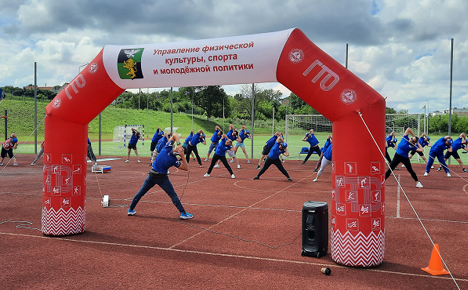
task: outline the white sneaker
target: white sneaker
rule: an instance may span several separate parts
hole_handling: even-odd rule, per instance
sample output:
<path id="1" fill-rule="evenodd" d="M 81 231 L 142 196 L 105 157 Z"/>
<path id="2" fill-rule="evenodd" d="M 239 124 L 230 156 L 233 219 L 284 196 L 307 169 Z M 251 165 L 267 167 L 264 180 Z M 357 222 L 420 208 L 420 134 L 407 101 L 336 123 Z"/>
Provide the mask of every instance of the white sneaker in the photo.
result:
<path id="1" fill-rule="evenodd" d="M 18 166 L 18 164 L 16 163 L 14 163 L 13 166 Z"/>
<path id="2" fill-rule="evenodd" d="M 403 168 L 405 168 L 405 165 L 403 164 L 400 166 Z"/>
<path id="3" fill-rule="evenodd" d="M 170 175 L 170 171 L 168 169 L 167 174 L 168 175 Z"/>
<path id="4" fill-rule="evenodd" d="M 210 177 L 210 174 L 206 173 L 205 172 L 204 177 Z"/>
<path id="5" fill-rule="evenodd" d="M 233 163 L 235 161 L 232 159 L 231 158 L 230 163 Z"/>
<path id="6" fill-rule="evenodd" d="M 424 176 L 428 176 L 428 172 L 426 172 L 425 171 Z"/>
<path id="7" fill-rule="evenodd" d="M 423 185 L 418 181 L 416 185 L 417 188 L 423 188 Z"/>
<path id="8" fill-rule="evenodd" d="M 250 160 L 247 160 L 247 163 L 250 164 Z"/>
<path id="9" fill-rule="evenodd" d="M 451 177 L 451 174 L 449 173 L 447 173 L 447 177 Z"/>
<path id="10" fill-rule="evenodd" d="M 129 161 L 129 159 L 126 159 L 125 163 L 128 163 Z"/>
<path id="11" fill-rule="evenodd" d="M 217 164 L 212 167 L 214 168 L 219 168 L 219 164 Z"/>
<path id="12" fill-rule="evenodd" d="M 32 161 L 31 166 L 36 165 L 36 164 L 37 163 L 33 162 Z"/>
<path id="13" fill-rule="evenodd" d="M 233 179 L 235 179 L 236 178 L 234 174 L 232 174 L 231 177 Z"/>
<path id="14" fill-rule="evenodd" d="M 239 169 L 242 167 L 238 164 L 237 167 Z"/>
<path id="15" fill-rule="evenodd" d="M 431 169 L 434 169 L 434 166 L 431 166 Z"/>
<path id="16" fill-rule="evenodd" d="M 314 182 L 318 181 L 318 177 L 314 179 L 313 182 Z"/>
<path id="17" fill-rule="evenodd" d="M 204 159 L 205 162 L 210 160 L 207 158 Z"/>
<path id="18" fill-rule="evenodd" d="M 139 164 L 141 162 L 139 158 L 138 161 Z"/>

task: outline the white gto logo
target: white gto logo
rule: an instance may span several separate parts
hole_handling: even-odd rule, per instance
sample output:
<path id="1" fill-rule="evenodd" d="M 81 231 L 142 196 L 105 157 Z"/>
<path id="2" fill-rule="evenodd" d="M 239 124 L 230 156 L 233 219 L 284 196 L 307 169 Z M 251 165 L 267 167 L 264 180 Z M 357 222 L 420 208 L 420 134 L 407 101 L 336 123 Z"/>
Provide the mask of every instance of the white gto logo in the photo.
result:
<path id="1" fill-rule="evenodd" d="M 348 105 L 353 104 L 357 99 L 357 95 L 354 90 L 349 89 L 345 89 L 341 94 L 341 96 L 340 97 L 342 102 Z"/>
<path id="2" fill-rule="evenodd" d="M 289 58 L 292 63 L 297 64 L 301 62 L 304 58 L 304 54 L 302 50 L 298 49 L 292 49 L 289 54 Z"/>

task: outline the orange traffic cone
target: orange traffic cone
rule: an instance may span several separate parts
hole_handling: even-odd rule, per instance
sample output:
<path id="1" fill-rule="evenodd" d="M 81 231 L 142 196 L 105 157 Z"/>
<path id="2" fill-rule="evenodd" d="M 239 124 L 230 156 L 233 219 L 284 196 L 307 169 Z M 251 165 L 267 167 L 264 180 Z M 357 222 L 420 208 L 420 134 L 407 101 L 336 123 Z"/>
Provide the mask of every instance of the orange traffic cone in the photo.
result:
<path id="1" fill-rule="evenodd" d="M 432 252 L 431 257 L 429 264 L 429 266 L 425 268 L 420 268 L 423 270 L 427 272 L 432 275 L 442 275 L 449 274 L 449 272 L 444 269 L 443 268 L 441 257 L 439 254 L 440 253 L 438 244 L 435 244 Z"/>

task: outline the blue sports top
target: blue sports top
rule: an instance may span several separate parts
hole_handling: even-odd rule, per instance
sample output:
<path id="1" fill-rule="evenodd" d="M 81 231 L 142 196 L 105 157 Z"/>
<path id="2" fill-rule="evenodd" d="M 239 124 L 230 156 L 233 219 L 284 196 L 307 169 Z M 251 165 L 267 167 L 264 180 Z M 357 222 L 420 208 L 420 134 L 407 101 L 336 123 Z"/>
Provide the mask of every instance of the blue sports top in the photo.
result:
<path id="1" fill-rule="evenodd" d="M 160 133 L 162 133 L 158 128 L 157 130 L 153 136 L 152 138 L 152 142 L 156 143 L 162 138 L 163 134 Z"/>
<path id="2" fill-rule="evenodd" d="M 239 134 L 239 136 L 241 140 L 240 144 L 241 143 L 243 143 L 245 139 L 249 137 L 250 134 L 245 132 L 247 131 L 243 129 L 242 129 Z"/>
<path id="3" fill-rule="evenodd" d="M 429 145 L 429 141 L 425 141 L 425 137 L 420 137 L 418 141 L 419 145 L 420 143 L 422 147 L 424 147 L 428 145 Z"/>
<path id="4" fill-rule="evenodd" d="M 156 146 L 156 150 L 159 154 L 161 151 L 164 147 L 168 140 L 166 136 L 163 136 L 158 142 Z"/>
<path id="5" fill-rule="evenodd" d="M 443 154 L 443 151 L 449 148 L 450 148 L 450 146 L 445 144 L 446 140 L 445 141 L 445 137 L 443 137 L 439 139 L 432 145 L 430 152 L 430 154 L 437 155 Z"/>
<path id="6" fill-rule="evenodd" d="M 197 132 L 197 133 L 193 135 L 192 140 L 191 138 L 190 142 L 192 146 L 196 146 L 198 143 L 203 142 L 204 139 L 203 139 L 201 134 Z"/>
<path id="7" fill-rule="evenodd" d="M 167 142 L 158 155 L 156 159 L 152 164 L 152 168 L 156 171 L 163 174 L 167 174 L 168 169 L 172 166 L 178 167 L 181 166 L 181 163 L 175 155 L 174 157 L 173 150 L 173 142 L 172 140 L 168 142 Z"/>
<path id="8" fill-rule="evenodd" d="M 457 138 L 454 142 L 453 140 L 452 147 L 452 152 L 455 152 L 459 150 L 460 149 L 465 148 L 465 145 L 461 143 L 463 139 L 459 137 L 460 138 Z"/>
<path id="9" fill-rule="evenodd" d="M 330 144 L 324 154 L 324 156 L 327 160 L 332 161 L 332 144 Z"/>
<path id="10" fill-rule="evenodd" d="M 139 137 L 137 136 L 136 135 L 136 131 L 132 131 L 132 136 L 130 140 L 129 139 L 129 144 L 132 145 L 136 145 L 138 141 Z"/>
<path id="11" fill-rule="evenodd" d="M 409 152 L 418 148 L 417 146 L 409 142 L 409 138 L 408 135 L 404 135 L 402 139 L 398 144 L 396 151 L 396 153 L 400 155 L 401 156 L 408 158 L 409 156 L 408 157 Z"/>
<path id="12" fill-rule="evenodd" d="M 191 140 L 193 137 L 193 132 L 190 132 L 190 133 L 185 140 L 184 143 L 188 145 Z"/>
<path id="13" fill-rule="evenodd" d="M 321 151 L 323 154 L 332 143 L 330 142 L 330 138 L 328 138 L 326 142 L 322 148 L 321 147 Z"/>
<path id="14" fill-rule="evenodd" d="M 390 135 L 386 137 L 387 146 L 393 148 L 395 148 L 395 143 L 392 142 L 393 138 L 393 137 L 394 136 Z"/>
<path id="15" fill-rule="evenodd" d="M 233 147 L 230 145 L 226 145 L 227 139 L 228 138 L 223 138 L 219 143 L 216 148 L 215 150 L 215 154 L 219 156 L 225 156 L 227 150 L 229 150 Z"/>
<path id="16" fill-rule="evenodd" d="M 284 153 L 287 150 L 281 150 L 279 147 L 280 143 L 276 142 L 271 149 L 268 155 L 269 158 L 272 159 L 278 159 L 280 155 Z"/>
<path id="17" fill-rule="evenodd" d="M 233 131 L 231 128 L 231 131 L 230 129 L 226 135 L 230 140 L 234 141 L 238 138 L 235 136 L 233 136 Z"/>
<path id="18" fill-rule="evenodd" d="M 211 138 L 211 142 L 215 144 L 218 144 L 220 139 L 222 138 L 222 135 L 218 135 L 219 131 L 219 130 L 216 129 L 212 137 Z"/>
<path id="19" fill-rule="evenodd" d="M 309 142 L 311 147 L 313 147 L 319 144 L 319 142 L 315 136 L 314 134 L 307 133 L 306 135 L 307 137 L 307 134 L 311 134 L 310 135 L 306 140 L 308 142 Z"/>
<path id="20" fill-rule="evenodd" d="M 274 135 L 266 142 L 266 146 L 270 148 L 272 148 L 275 144 L 277 137 L 278 136 Z"/>

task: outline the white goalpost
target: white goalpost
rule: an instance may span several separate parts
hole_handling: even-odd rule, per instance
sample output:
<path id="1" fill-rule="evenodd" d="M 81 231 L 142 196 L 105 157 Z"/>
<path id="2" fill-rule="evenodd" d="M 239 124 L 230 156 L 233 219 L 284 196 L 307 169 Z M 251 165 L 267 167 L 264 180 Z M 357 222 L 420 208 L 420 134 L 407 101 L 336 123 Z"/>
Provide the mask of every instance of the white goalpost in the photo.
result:
<path id="1" fill-rule="evenodd" d="M 114 129 L 113 138 L 113 142 L 123 142 L 123 146 L 122 146 L 118 148 L 123 148 L 127 147 L 127 143 L 130 139 L 132 136 L 132 127 L 141 133 L 142 141 L 142 145 L 144 145 L 145 130 L 145 126 L 143 125 L 121 125 L 119 126 L 115 126 Z"/>

